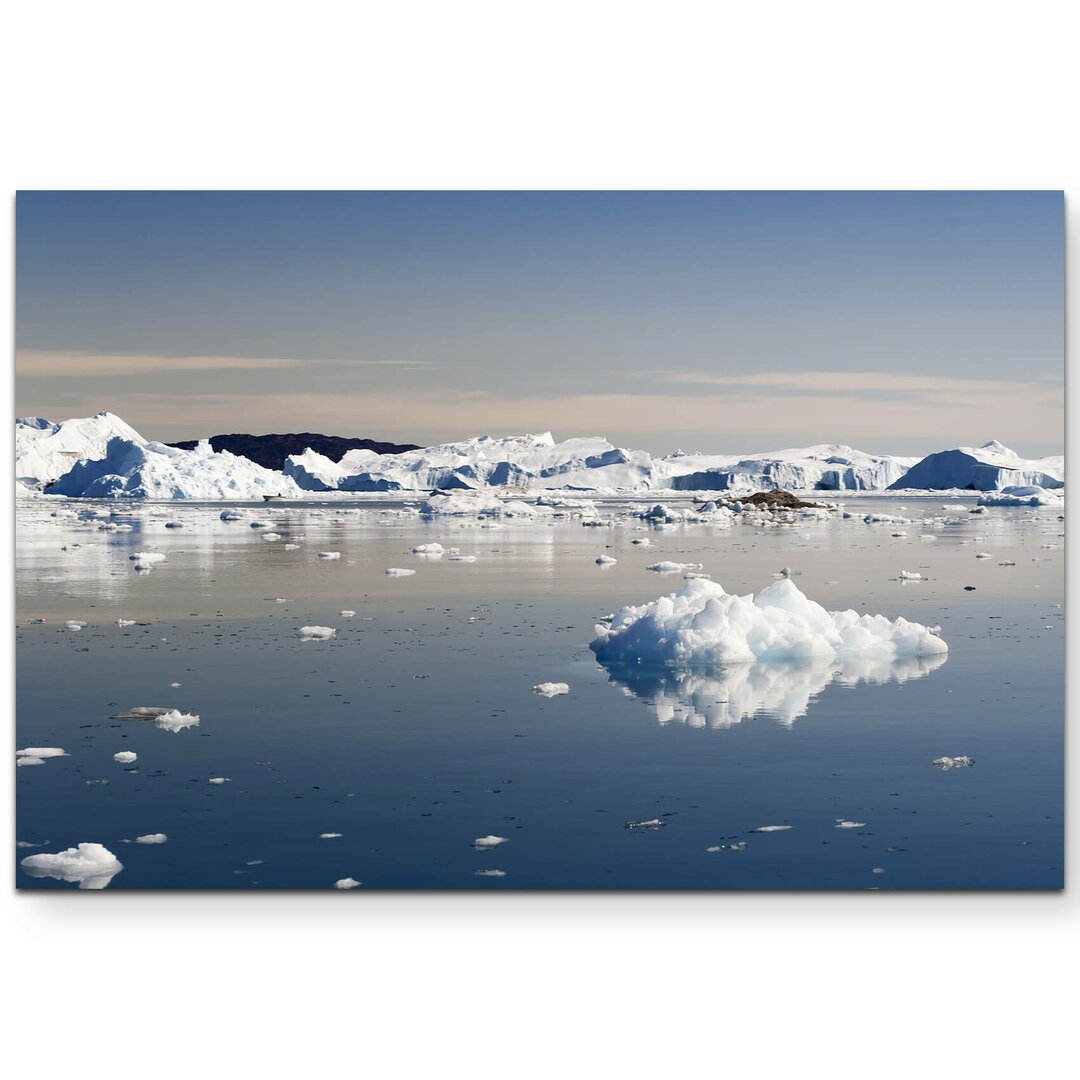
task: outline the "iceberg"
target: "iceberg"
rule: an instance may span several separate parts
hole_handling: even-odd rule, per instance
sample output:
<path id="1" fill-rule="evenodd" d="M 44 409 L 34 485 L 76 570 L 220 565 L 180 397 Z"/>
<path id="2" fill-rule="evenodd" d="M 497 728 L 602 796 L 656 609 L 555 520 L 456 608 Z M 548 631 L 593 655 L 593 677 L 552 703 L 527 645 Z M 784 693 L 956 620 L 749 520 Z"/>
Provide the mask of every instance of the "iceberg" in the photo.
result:
<path id="1" fill-rule="evenodd" d="M 162 500 L 191 499 L 217 500 L 224 499 L 247 500 L 260 499 L 265 495 L 299 497 L 303 493 L 293 479 L 226 451 L 214 452 L 208 440 L 202 440 L 194 450 L 185 450 L 153 442 L 138 442 L 117 436 L 109 440 L 101 457 L 80 461 L 48 488 L 51 494 L 93 498 L 132 498 Z"/>
<path id="2" fill-rule="evenodd" d="M 808 447 L 759 453 L 746 457 L 678 453 L 656 461 L 657 474 L 667 477 L 665 486 L 682 491 L 766 491 L 776 488 L 791 490 L 863 491 L 884 489 L 904 475 L 919 459 L 913 458 L 869 454 L 840 444 L 822 444 Z"/>
<path id="3" fill-rule="evenodd" d="M 66 882 L 77 883 L 79 889 L 104 889 L 113 877 L 123 869 L 122 863 L 103 845 L 96 843 L 82 843 L 55 854 L 42 853 L 24 858 L 21 863 L 24 871 L 34 877 L 49 877 Z"/>
<path id="4" fill-rule="evenodd" d="M 1036 485 L 1029 486 L 1008 486 L 999 491 L 989 492 L 981 496 L 977 502 L 982 506 L 1062 506 L 1063 497 L 1060 491 L 1051 491 Z"/>
<path id="5" fill-rule="evenodd" d="M 686 667 L 739 663 L 782 662 L 819 659 L 838 660 L 872 657 L 887 660 L 935 655 L 948 652 L 948 645 L 924 626 L 900 617 L 893 621 L 882 615 L 861 615 L 853 610 L 831 612 L 806 597 L 789 578 L 783 578 L 754 595 L 730 595 L 716 582 L 699 577 L 689 579 L 681 591 L 643 605 L 624 607 L 613 616 L 610 626 L 598 625 L 590 646 L 601 662 L 647 663 Z"/>
<path id="6" fill-rule="evenodd" d="M 998 491 L 1009 487 L 1036 486 L 1046 489 L 1055 489 L 1064 487 L 1064 458 L 1021 459 L 1015 452 L 994 439 L 977 448 L 961 447 L 932 454 L 922 459 L 900 478 L 888 485 L 889 490 L 916 489 L 931 490 L 964 489 L 982 491 Z"/>
<path id="7" fill-rule="evenodd" d="M 111 438 L 119 438 L 136 445 L 146 444 L 144 438 L 120 418 L 104 410 L 94 416 L 54 423 L 42 418 L 28 417 L 16 419 L 16 478 L 21 484 L 30 488 L 44 487 L 64 475 L 78 462 L 102 457 Z"/>

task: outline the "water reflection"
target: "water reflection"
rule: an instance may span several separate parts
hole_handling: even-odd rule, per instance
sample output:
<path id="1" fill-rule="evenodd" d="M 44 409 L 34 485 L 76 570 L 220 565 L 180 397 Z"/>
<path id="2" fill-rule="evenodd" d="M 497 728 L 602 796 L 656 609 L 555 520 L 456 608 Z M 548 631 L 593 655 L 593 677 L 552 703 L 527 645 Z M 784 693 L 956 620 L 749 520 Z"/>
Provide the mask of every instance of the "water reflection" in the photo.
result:
<path id="1" fill-rule="evenodd" d="M 901 683 L 926 676 L 948 661 L 947 654 L 893 661 L 869 659 L 775 663 L 736 664 L 723 667 L 686 669 L 612 663 L 603 665 L 612 683 L 629 697 L 646 701 L 661 724 L 679 722 L 694 727 L 728 728 L 758 714 L 768 715 L 787 727 L 806 714 L 817 696 L 832 682 L 851 687 L 863 682 L 879 685 L 894 681 Z"/>

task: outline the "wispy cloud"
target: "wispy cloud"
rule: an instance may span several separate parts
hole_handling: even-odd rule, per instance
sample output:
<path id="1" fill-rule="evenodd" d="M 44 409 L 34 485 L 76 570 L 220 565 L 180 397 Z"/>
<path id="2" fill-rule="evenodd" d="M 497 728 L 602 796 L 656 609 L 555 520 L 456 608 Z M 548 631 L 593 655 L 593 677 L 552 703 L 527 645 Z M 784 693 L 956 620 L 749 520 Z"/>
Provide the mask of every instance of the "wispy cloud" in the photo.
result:
<path id="1" fill-rule="evenodd" d="M 380 390 L 348 394 L 317 392 L 294 394 L 151 394 L 126 391 L 112 397 L 66 398 L 62 406 L 44 397 L 22 402 L 21 412 L 60 418 L 111 408 L 149 438 L 171 440 L 238 430 L 257 432 L 311 430 L 329 433 L 429 443 L 478 435 L 551 430 L 560 438 L 586 434 L 604 435 L 623 446 L 651 448 L 692 448 L 746 452 L 822 442 L 843 442 L 873 450 L 912 453 L 980 443 L 995 437 L 1023 451 L 1035 447 L 1056 448 L 1064 437 L 1060 391 L 1042 384 L 1004 383 L 994 391 L 974 395 L 960 390 L 931 394 L 915 408 L 904 394 L 858 401 L 843 397 L 777 396 L 771 387 L 742 386 L 737 400 L 693 392 L 529 394 L 514 395 L 419 386 L 406 393 Z"/>
<path id="2" fill-rule="evenodd" d="M 46 377 L 90 377 L 127 376 L 150 373 L 274 369 L 290 369 L 320 366 L 344 366 L 430 368 L 436 366 L 433 362 L 420 360 L 345 358 L 310 360 L 293 358 L 214 355 L 170 355 L 146 353 L 106 353 L 77 350 L 46 350 L 25 348 L 16 351 L 17 375 L 21 378 Z"/>
<path id="3" fill-rule="evenodd" d="M 635 377 L 669 385 L 687 385 L 734 390 L 769 390 L 785 393 L 827 394 L 845 396 L 872 394 L 898 394 L 934 397 L 945 395 L 991 396 L 1017 392 L 1027 395 L 1034 391 L 1049 393 L 1062 386 L 1062 380 L 1044 376 L 1036 380 L 1020 381 L 882 372 L 768 372 L 739 375 L 694 371 L 652 370 L 635 373 Z"/>

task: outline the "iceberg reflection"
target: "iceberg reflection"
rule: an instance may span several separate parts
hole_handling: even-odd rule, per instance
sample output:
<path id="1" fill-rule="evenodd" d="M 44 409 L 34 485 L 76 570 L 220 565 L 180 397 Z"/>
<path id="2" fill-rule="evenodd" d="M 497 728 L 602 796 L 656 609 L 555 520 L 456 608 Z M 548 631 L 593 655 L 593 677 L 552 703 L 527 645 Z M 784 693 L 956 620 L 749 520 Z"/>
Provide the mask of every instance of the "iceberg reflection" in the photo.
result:
<path id="1" fill-rule="evenodd" d="M 948 654 L 888 660 L 870 658 L 824 661 L 734 664 L 716 667 L 680 668 L 610 662 L 602 664 L 612 683 L 627 696 L 647 702 L 661 725 L 679 721 L 692 727 L 728 728 L 759 714 L 769 715 L 782 725 L 789 726 L 806 714 L 817 696 L 833 681 L 850 688 L 862 682 L 878 685 L 894 681 L 901 683 L 926 676 L 947 662 Z"/>

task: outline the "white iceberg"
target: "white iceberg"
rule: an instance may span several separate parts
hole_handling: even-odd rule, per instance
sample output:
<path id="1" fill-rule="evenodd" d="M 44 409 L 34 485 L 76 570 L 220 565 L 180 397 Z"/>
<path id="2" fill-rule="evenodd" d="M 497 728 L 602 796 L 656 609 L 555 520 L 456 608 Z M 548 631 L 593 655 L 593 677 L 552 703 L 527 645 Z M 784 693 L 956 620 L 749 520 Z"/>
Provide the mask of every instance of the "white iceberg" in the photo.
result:
<path id="1" fill-rule="evenodd" d="M 532 687 L 533 692 L 541 696 L 549 698 L 568 694 L 570 689 L 569 685 L 564 682 L 545 682 Z"/>
<path id="2" fill-rule="evenodd" d="M 39 854 L 26 857 L 20 862 L 24 870 L 33 877 L 48 877 L 77 884 L 80 889 L 104 889 L 123 867 L 115 855 L 99 843 L 81 843 L 56 854 Z"/>
<path id="3" fill-rule="evenodd" d="M 900 617 L 893 621 L 882 615 L 861 615 L 853 610 L 830 612 L 801 593 L 790 578 L 781 579 L 754 595 L 727 594 L 721 585 L 703 578 L 693 578 L 678 592 L 643 605 L 625 607 L 615 614 L 610 626 L 596 625 L 596 636 L 590 646 L 601 662 L 639 662 L 678 666 L 693 666 L 820 659 L 848 659 L 868 656 L 884 659 L 930 656 L 948 652 L 948 645 L 924 626 Z"/>
<path id="4" fill-rule="evenodd" d="M 60 478 L 80 461 L 97 459 L 103 456 L 110 440 L 116 437 L 139 446 L 145 443 L 143 437 L 120 418 L 109 412 L 100 412 L 94 416 L 54 423 L 41 418 L 20 418 L 16 420 L 15 470 L 18 482 L 31 487 L 42 487 Z"/>
<path id="5" fill-rule="evenodd" d="M 921 489 L 928 490 L 967 489 L 981 491 L 993 491 L 1015 486 L 1037 486 L 1048 490 L 1064 487 L 1064 458 L 1024 459 L 994 439 L 978 447 L 961 447 L 932 454 L 922 459 L 900 478 L 888 485 L 889 489 Z"/>
<path id="6" fill-rule="evenodd" d="M 203 500 L 260 500 L 264 495 L 300 497 L 303 493 L 291 478 L 227 451 L 214 452 L 208 440 L 203 440 L 190 451 L 155 442 L 137 441 L 117 436 L 109 440 L 101 455 L 75 464 L 48 489 L 51 494 L 90 498 L 130 498 L 160 500 L 198 499 Z"/>

